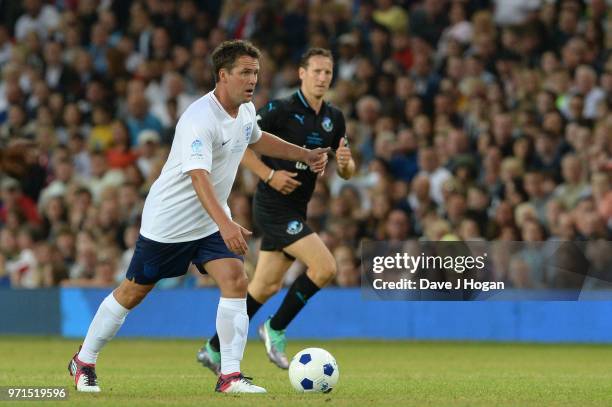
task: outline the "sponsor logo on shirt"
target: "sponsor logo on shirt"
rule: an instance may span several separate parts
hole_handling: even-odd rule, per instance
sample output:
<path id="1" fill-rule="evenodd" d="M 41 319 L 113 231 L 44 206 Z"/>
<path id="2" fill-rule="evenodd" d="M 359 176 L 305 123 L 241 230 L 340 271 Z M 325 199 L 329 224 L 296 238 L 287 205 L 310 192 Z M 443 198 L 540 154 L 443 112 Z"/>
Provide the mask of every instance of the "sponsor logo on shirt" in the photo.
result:
<path id="1" fill-rule="evenodd" d="M 310 168 L 304 163 L 299 161 L 297 162 L 296 163 L 295 168 L 299 170 L 307 170 Z M 304 148 L 307 148 L 307 145 L 303 145 Z"/>
<path id="2" fill-rule="evenodd" d="M 324 117 L 322 121 L 322 126 L 325 131 L 330 132 L 333 130 L 333 123 L 329 117 Z"/>
<path id="3" fill-rule="evenodd" d="M 299 121 L 303 126 L 304 124 L 304 117 L 305 117 L 304 115 L 294 114 L 294 118 Z"/>
<path id="4" fill-rule="evenodd" d="M 319 134 L 318 132 L 312 132 L 311 134 L 307 136 L 306 141 L 308 145 L 316 146 L 320 146 L 323 144 L 323 140 Z"/>
<path id="5" fill-rule="evenodd" d="M 289 221 L 286 232 L 291 235 L 295 235 L 299 233 L 303 230 L 303 223 L 297 220 Z"/>

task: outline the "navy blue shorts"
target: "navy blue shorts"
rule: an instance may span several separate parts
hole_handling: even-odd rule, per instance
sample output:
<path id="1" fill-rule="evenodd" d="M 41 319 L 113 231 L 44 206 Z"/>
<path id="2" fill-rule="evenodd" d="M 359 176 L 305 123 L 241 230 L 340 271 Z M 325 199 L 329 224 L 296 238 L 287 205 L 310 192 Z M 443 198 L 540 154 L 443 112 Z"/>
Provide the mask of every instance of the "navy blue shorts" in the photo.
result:
<path id="1" fill-rule="evenodd" d="M 227 258 L 235 258 L 243 261 L 242 257 L 231 252 L 225 244 L 218 231 L 210 236 L 194 241 L 175 243 L 162 243 L 151 240 L 139 235 L 133 256 L 126 274 L 127 279 L 143 285 L 155 284 L 162 279 L 186 275 L 190 262 L 194 264 L 202 274 L 206 274 L 203 265 L 212 260 Z"/>

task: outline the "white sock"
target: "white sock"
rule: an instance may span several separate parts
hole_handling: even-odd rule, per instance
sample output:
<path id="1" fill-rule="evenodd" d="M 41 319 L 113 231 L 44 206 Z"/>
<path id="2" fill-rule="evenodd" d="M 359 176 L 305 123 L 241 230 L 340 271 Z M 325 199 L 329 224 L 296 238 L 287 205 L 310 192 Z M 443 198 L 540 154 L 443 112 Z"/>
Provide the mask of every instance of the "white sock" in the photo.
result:
<path id="1" fill-rule="evenodd" d="M 225 375 L 231 373 L 240 372 L 240 363 L 242 359 L 247 340 L 249 321 L 246 305 L 246 298 L 225 298 L 221 297 L 219 301 L 216 322 L 216 327 L 219 338 L 221 358 L 221 373 Z"/>
<path id="2" fill-rule="evenodd" d="M 82 362 L 91 364 L 95 364 L 99 353 L 103 346 L 114 337 L 124 322 L 129 310 L 119 304 L 112 293 L 102 301 L 90 325 L 81 349 L 78 355 L 78 359 Z"/>

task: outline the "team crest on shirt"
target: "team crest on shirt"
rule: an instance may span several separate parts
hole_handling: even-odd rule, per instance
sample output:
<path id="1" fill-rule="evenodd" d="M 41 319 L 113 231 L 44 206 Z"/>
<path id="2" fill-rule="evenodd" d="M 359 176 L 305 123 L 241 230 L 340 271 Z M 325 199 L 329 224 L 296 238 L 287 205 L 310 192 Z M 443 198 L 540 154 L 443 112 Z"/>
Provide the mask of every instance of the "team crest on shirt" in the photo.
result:
<path id="1" fill-rule="evenodd" d="M 200 156 L 202 155 L 204 146 L 203 147 L 203 143 L 199 140 L 194 140 L 191 145 L 191 150 L 192 148 L 193 155 Z"/>
<path id="2" fill-rule="evenodd" d="M 323 118 L 322 122 L 322 126 L 325 131 L 330 132 L 333 130 L 333 123 L 330 118 L 326 116 L 326 117 Z"/>
<path id="3" fill-rule="evenodd" d="M 303 230 L 303 226 L 302 222 L 295 220 L 288 222 L 288 226 L 286 232 L 291 235 L 295 235 L 299 233 Z"/>

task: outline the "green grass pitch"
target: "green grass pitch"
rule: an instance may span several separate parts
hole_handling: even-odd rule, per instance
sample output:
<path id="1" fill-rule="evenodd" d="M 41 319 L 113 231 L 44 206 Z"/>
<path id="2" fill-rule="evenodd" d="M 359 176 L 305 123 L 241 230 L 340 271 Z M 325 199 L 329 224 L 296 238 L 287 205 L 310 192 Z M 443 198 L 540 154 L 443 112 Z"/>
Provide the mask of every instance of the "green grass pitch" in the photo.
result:
<path id="1" fill-rule="evenodd" d="M 249 341 L 242 369 L 268 390 L 268 395 L 232 395 L 214 394 L 216 380 L 211 373 L 195 362 L 195 354 L 200 342 L 191 340 L 163 340 L 115 339 L 104 350 L 98 362 L 97 371 L 103 392 L 99 394 L 78 394 L 65 367 L 80 342 L 56 338 L 0 337 L 0 385 L 25 386 L 69 386 L 69 402 L 46 402 L 41 405 L 126 406 L 148 405 L 171 406 L 343 406 L 481 406 L 563 406 L 612 405 L 612 346 L 423 342 L 359 341 L 290 341 L 288 352 L 293 354 L 305 347 L 321 347 L 330 351 L 337 359 L 340 369 L 340 384 L 329 394 L 296 394 L 290 386 L 286 371 L 280 370 L 267 361 L 261 341 Z M 33 404 L 19 401 L 18 406 Z M 0 407 L 11 403 L 0 402 Z"/>

